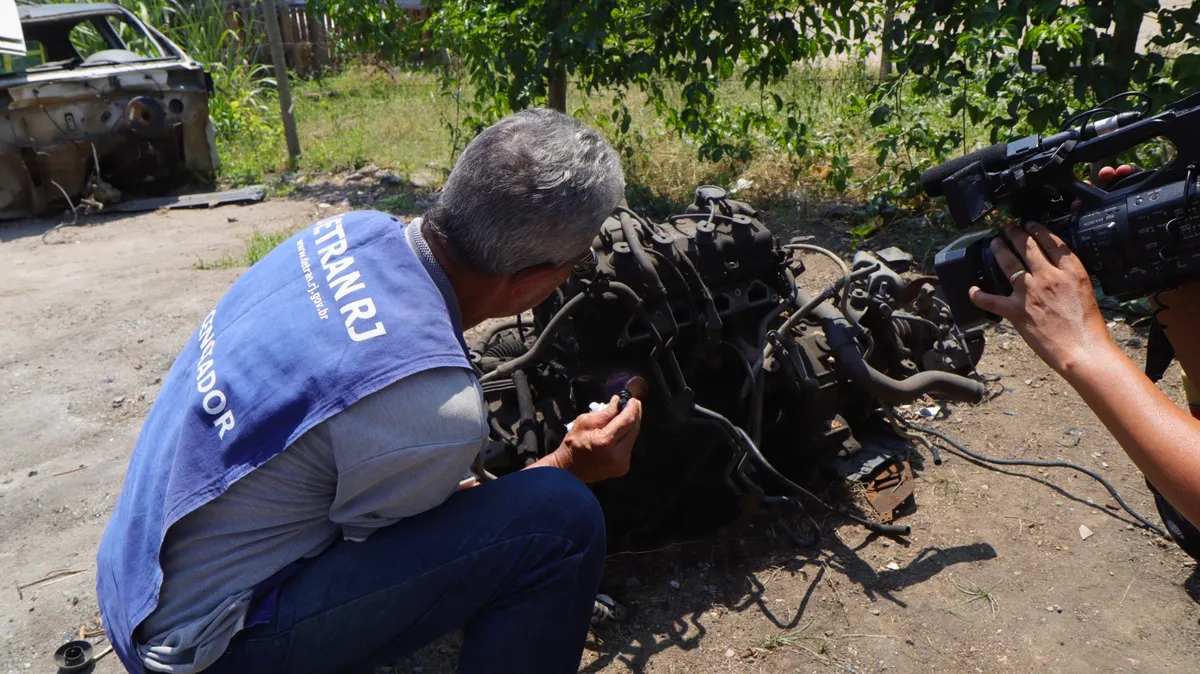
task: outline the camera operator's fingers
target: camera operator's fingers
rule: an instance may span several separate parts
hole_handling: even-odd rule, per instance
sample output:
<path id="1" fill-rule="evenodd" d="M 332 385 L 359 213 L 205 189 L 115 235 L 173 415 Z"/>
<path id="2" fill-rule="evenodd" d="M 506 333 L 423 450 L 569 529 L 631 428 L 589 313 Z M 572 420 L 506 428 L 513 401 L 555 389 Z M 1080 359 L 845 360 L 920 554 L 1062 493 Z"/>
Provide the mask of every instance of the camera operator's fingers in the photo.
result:
<path id="1" fill-rule="evenodd" d="M 1015 317 L 1019 316 L 1022 303 L 1022 299 L 1011 296 L 996 295 L 984 292 L 978 286 L 969 288 L 969 299 L 978 307 L 983 310 L 1002 317 L 1012 322 Z"/>
<path id="2" fill-rule="evenodd" d="M 1106 184 L 1133 174 L 1139 169 L 1136 165 L 1128 164 L 1124 164 L 1115 168 L 1108 166 L 1101 168 L 1097 175 L 1100 181 Z"/>
<path id="3" fill-rule="evenodd" d="M 1100 187 L 1106 187 L 1111 183 L 1134 174 L 1142 170 L 1135 164 L 1124 164 L 1115 168 L 1110 166 L 1102 167 L 1097 173 L 1097 179 L 1101 183 Z M 1078 211 L 1082 205 L 1080 201 L 1076 200 L 1071 205 L 1071 211 Z M 1085 183 L 1091 184 L 1091 180 L 1084 180 Z"/>
<path id="4" fill-rule="evenodd" d="M 992 239 L 990 246 L 997 263 L 1005 275 L 1010 279 L 1016 276 L 1016 281 L 1013 285 L 1016 291 L 1024 288 L 1024 274 L 1017 275 L 1019 271 L 1027 271 L 1025 265 L 1012 251 L 1004 238 L 999 236 Z"/>
<path id="5" fill-rule="evenodd" d="M 1040 271 L 1045 271 L 1053 266 L 1047 258 L 1044 252 L 1037 242 L 1022 226 L 1012 226 L 1005 229 L 1005 235 L 1020 258 L 1030 273 L 1036 274 Z"/>
<path id="6" fill-rule="evenodd" d="M 1061 267 L 1062 260 L 1072 253 L 1061 239 L 1040 223 L 1030 221 L 1025 223 L 1025 229 L 1045 254 L 1048 261 L 1056 267 Z"/>

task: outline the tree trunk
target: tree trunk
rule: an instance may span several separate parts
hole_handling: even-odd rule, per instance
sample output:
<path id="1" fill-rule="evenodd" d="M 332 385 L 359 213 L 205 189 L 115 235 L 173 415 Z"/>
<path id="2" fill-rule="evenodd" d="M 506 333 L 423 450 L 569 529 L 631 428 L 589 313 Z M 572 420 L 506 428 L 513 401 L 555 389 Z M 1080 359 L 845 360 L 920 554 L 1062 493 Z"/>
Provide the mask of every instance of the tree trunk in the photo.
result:
<path id="1" fill-rule="evenodd" d="M 549 82 L 548 103 L 549 107 L 560 112 L 566 113 L 567 75 L 565 66 L 556 63 L 556 59 L 552 59 L 549 64 L 550 75 Z"/>
<path id="2" fill-rule="evenodd" d="M 881 40 L 881 51 L 880 74 L 880 78 L 886 78 L 891 75 L 893 68 L 892 57 L 893 45 L 891 36 L 895 20 L 896 0 L 887 0 L 885 7 L 882 33 Z"/>
<path id="3" fill-rule="evenodd" d="M 547 0 L 545 16 L 546 22 L 545 28 L 550 40 L 549 45 L 550 49 L 547 61 L 548 97 L 548 106 L 553 109 L 566 114 L 566 100 L 567 78 L 566 66 L 562 61 L 561 45 L 557 34 L 560 24 L 569 13 L 571 0 Z"/>
<path id="4" fill-rule="evenodd" d="M 1115 25 L 1111 53 L 1107 63 L 1114 70 L 1113 90 L 1108 95 L 1119 93 L 1129 89 L 1133 63 L 1136 54 L 1138 39 L 1145 11 L 1140 1 L 1121 0 L 1114 3 L 1113 17 Z"/>

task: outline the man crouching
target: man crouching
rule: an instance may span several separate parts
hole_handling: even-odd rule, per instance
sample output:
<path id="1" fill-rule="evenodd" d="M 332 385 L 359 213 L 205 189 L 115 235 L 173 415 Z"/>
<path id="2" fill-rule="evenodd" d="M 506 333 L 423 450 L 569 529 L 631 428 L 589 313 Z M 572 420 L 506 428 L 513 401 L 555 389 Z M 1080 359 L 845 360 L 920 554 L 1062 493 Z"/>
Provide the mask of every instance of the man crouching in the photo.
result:
<path id="1" fill-rule="evenodd" d="M 570 117 L 547 110 L 529 110 L 508 117 L 480 134 L 461 155 L 436 206 L 407 225 L 381 212 L 354 212 L 329 218 L 296 234 L 243 274 L 205 319 L 172 367 L 139 435 L 119 501 L 99 548 L 98 590 L 104 625 L 116 651 L 129 671 L 331 673 L 392 661 L 461 626 L 465 634 L 459 672 L 576 672 L 604 562 L 604 517 L 585 483 L 625 474 L 642 415 L 637 399 L 580 417 L 557 450 L 524 471 L 474 488 L 459 489 L 459 483 L 488 438 L 487 411 L 461 332 L 487 319 L 518 314 L 540 303 L 569 276 L 625 190 L 617 154 L 600 136 Z"/>

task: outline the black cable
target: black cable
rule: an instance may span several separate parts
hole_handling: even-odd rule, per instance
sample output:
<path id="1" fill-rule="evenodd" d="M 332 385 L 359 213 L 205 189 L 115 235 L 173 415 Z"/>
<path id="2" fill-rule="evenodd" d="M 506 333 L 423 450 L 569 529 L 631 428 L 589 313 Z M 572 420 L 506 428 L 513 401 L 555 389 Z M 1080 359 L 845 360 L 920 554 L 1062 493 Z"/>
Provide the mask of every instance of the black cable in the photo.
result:
<path id="1" fill-rule="evenodd" d="M 1071 116 L 1063 125 L 1062 131 L 1070 128 L 1073 122 L 1081 119 L 1078 131 L 1081 140 L 1086 126 L 1094 114 L 1102 112 L 1107 112 L 1118 115 L 1120 111 L 1114 108 L 1097 106 Z"/>
<path id="2" fill-rule="evenodd" d="M 1145 109 L 1139 111 L 1142 118 L 1146 117 L 1153 110 L 1154 100 L 1150 95 L 1142 91 L 1129 90 L 1109 97 L 1098 104 L 1098 107 L 1108 106 L 1111 103 L 1127 98 L 1139 98 L 1145 101 L 1146 105 Z"/>
<path id="3" fill-rule="evenodd" d="M 1096 106 L 1090 109 L 1082 111 L 1073 115 L 1062 125 L 1061 130 L 1065 131 L 1070 128 L 1075 121 L 1082 119 L 1079 126 L 1079 132 L 1081 140 L 1086 125 L 1095 114 L 1102 112 L 1109 112 L 1113 114 L 1120 114 L 1119 110 L 1107 106 L 1117 101 L 1128 98 L 1139 98 L 1145 101 L 1146 107 L 1139 112 L 1139 118 L 1145 118 L 1153 108 L 1153 99 L 1144 92 L 1131 90 L 1120 93 L 1103 100 Z"/>
<path id="4" fill-rule="evenodd" d="M 1114 487 L 1103 477 L 1090 469 L 1065 461 L 1056 461 L 1009 459 L 999 459 L 977 454 L 939 431 L 913 424 L 901 418 L 901 423 L 910 429 L 936 437 L 949 445 L 949 450 L 980 462 L 1002 465 L 1016 465 L 1038 467 L 1057 467 L 1075 470 L 1091 477 L 1102 485 L 1126 512 L 1146 528 L 1168 539 L 1172 538 L 1165 530 L 1149 521 L 1130 507 Z"/>
<path id="5" fill-rule="evenodd" d="M 717 412 L 699 405 L 693 405 L 694 411 L 717 422 L 734 442 L 738 445 L 775 479 L 798 495 L 813 502 L 826 511 L 844 516 L 863 526 L 872 532 L 892 536 L 900 535 L 905 536 L 911 534 L 911 528 L 907 525 L 885 524 L 874 522 L 826 503 L 811 492 L 787 478 L 771 464 L 744 430 L 734 424 L 726 417 Z"/>

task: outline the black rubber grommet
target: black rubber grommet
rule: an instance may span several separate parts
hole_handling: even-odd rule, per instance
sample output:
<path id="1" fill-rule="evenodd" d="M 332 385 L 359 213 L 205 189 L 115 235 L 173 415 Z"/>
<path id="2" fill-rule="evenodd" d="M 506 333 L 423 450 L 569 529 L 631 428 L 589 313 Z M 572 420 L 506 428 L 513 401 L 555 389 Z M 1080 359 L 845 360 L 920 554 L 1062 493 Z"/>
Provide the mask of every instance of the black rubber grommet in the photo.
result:
<path id="1" fill-rule="evenodd" d="M 54 655 L 55 661 L 61 672 L 70 672 L 81 671 L 92 663 L 93 647 L 91 642 L 84 640 L 74 640 L 64 644 L 57 649 Z"/>

